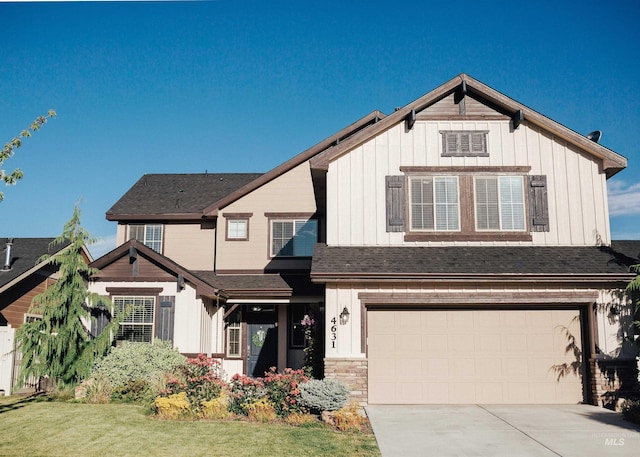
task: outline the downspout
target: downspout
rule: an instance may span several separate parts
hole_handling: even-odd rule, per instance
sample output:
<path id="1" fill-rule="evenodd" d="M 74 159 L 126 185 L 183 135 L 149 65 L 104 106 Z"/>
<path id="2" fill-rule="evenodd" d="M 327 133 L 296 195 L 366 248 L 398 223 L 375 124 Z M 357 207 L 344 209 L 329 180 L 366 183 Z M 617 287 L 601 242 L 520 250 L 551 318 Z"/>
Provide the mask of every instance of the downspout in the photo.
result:
<path id="1" fill-rule="evenodd" d="M 213 265 L 213 269 L 214 275 L 216 272 L 217 250 L 217 240 L 218 234 L 217 219 L 215 220 L 214 235 L 214 254 Z"/>

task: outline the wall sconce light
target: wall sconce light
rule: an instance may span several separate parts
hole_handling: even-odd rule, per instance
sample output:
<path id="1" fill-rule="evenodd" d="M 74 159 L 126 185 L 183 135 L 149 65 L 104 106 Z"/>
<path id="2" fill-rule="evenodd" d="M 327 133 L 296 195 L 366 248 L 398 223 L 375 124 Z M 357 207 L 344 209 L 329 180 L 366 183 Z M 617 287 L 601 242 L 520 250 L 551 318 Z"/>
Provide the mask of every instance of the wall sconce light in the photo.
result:
<path id="1" fill-rule="evenodd" d="M 344 325 L 348 323 L 350 314 L 346 306 L 345 306 L 339 316 L 341 325 Z"/>

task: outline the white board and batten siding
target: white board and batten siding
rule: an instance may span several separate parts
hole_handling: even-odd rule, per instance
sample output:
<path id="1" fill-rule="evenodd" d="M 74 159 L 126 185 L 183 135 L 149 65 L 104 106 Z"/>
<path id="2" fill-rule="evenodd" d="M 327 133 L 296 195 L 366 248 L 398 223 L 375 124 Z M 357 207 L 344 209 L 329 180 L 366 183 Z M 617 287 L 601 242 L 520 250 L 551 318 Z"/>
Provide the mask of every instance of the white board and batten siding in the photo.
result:
<path id="1" fill-rule="evenodd" d="M 530 175 L 546 175 L 550 224 L 549 232 L 532 232 L 532 245 L 595 245 L 597 238 L 606 244 L 610 242 L 605 174 L 601 172 L 598 162 L 569 145 L 523 123 L 513 132 L 507 120 L 473 121 L 417 121 L 410 131 L 406 131 L 404 122 L 395 126 L 330 162 L 327 178 L 327 241 L 329 245 L 356 246 L 419 244 L 429 244 L 424 242 L 405 243 L 403 232 L 387 233 L 385 223 L 385 176 L 402 174 L 400 166 L 476 167 L 531 166 Z M 487 137 L 488 157 L 441 157 L 442 141 L 440 131 L 444 130 L 485 130 L 489 132 Z M 471 244 L 468 242 L 448 242 L 447 244 Z"/>
<path id="2" fill-rule="evenodd" d="M 183 353 L 198 353 L 203 352 L 201 332 L 212 332 L 213 323 L 203 322 L 206 318 L 211 320 L 215 318 L 207 312 L 203 312 L 204 306 L 202 300 L 196 297 L 195 289 L 188 285 L 185 289 L 178 293 L 175 282 L 141 282 L 133 284 L 129 282 L 97 282 L 90 285 L 90 291 L 100 295 L 109 296 L 106 288 L 163 288 L 158 296 L 175 296 L 175 304 L 173 346 Z M 213 346 L 215 342 L 212 336 L 206 336 L 204 340 Z M 156 303 L 156 312 L 158 307 Z M 207 353 L 212 351 L 203 351 Z"/>

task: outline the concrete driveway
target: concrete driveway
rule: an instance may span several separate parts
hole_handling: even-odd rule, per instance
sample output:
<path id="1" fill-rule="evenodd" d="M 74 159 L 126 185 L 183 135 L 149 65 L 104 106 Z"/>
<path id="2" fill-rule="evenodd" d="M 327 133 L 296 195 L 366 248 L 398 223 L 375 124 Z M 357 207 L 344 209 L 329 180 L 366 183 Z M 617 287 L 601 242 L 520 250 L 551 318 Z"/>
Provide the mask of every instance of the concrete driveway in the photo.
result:
<path id="1" fill-rule="evenodd" d="M 432 406 L 373 405 L 365 407 L 383 457 L 402 456 L 520 456 L 629 456 L 638 457 L 640 453 L 640 427 L 624 420 L 620 414 L 598 407 L 586 405 L 440 405 Z"/>

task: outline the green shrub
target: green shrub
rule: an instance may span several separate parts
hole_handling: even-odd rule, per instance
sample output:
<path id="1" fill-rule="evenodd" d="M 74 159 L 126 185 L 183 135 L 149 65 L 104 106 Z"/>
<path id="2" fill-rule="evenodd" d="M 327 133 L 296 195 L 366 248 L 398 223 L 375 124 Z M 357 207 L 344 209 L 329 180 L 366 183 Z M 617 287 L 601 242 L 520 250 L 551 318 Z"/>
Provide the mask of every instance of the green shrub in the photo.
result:
<path id="1" fill-rule="evenodd" d="M 134 380 L 130 380 L 115 387 L 112 391 L 111 396 L 111 400 L 116 402 L 149 404 L 150 401 L 152 401 L 156 394 L 148 382 L 142 379 L 136 379 Z"/>
<path id="2" fill-rule="evenodd" d="M 318 413 L 322 411 L 336 411 L 343 407 L 348 403 L 350 396 L 350 389 L 348 385 L 343 382 L 331 379 L 316 380 L 312 379 L 300 385 L 300 402 L 302 406 L 307 408 L 314 412 Z"/>
<path id="3" fill-rule="evenodd" d="M 158 341 L 153 344 L 143 343 L 125 343 L 112 349 L 108 355 L 95 363 L 92 372 L 91 377 L 103 376 L 111 381 L 113 386 L 120 386 L 132 381 L 140 380 L 144 381 L 149 385 L 155 385 L 163 374 L 185 363 L 186 358 L 172 348 L 170 343 Z"/>

